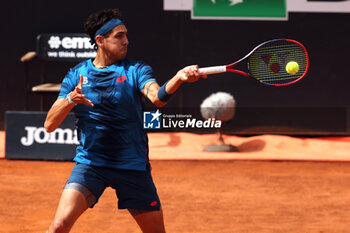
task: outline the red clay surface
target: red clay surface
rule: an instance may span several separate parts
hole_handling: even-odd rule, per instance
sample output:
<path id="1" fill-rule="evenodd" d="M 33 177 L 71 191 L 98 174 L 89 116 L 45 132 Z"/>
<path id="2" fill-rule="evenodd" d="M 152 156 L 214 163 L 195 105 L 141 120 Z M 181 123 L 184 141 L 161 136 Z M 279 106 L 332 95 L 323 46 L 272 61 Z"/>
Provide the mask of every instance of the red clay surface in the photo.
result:
<path id="1" fill-rule="evenodd" d="M 225 141 L 238 147 L 240 152 L 228 153 L 212 153 L 202 152 L 203 146 L 217 142 L 215 135 L 199 135 L 184 133 L 171 133 L 167 134 L 155 133 L 150 135 L 150 156 L 152 160 L 153 176 L 162 202 L 167 232 L 186 233 L 224 233 L 239 232 L 268 233 L 283 232 L 308 233 L 349 232 L 350 194 L 350 163 L 341 161 L 350 161 L 350 137 L 310 138 L 298 138 L 285 136 L 265 135 L 250 137 L 225 136 Z M 0 131 L 0 233 L 27 233 L 45 232 L 55 212 L 62 189 L 75 163 L 69 162 L 22 161 L 1 159 L 4 155 L 5 133 Z M 126 210 L 117 210 L 115 193 L 112 189 L 107 189 L 96 206 L 84 213 L 72 229 L 74 233 L 109 233 L 114 232 L 127 233 L 140 232 L 137 225 Z"/>
<path id="2" fill-rule="evenodd" d="M 279 232 L 317 233 L 336 232 L 349 232 L 350 194 L 350 163 L 321 162 L 245 161 L 224 160 L 216 161 L 167 161 L 157 160 L 152 162 L 154 179 L 163 205 L 167 232 L 186 233 L 211 233 L 252 232 L 256 233 Z M 29 232 L 27 233 L 45 232 L 54 214 L 62 188 L 74 164 L 70 162 L 16 161 L 1 159 L 0 164 L 0 232 L 7 233 Z M 75 233 L 108 233 L 117 232 L 124 233 L 141 232 L 126 210 L 117 210 L 114 190 L 107 189 L 96 206 L 84 213 L 72 229 Z"/>
<path id="3" fill-rule="evenodd" d="M 150 158 L 155 159 L 178 159 L 182 160 L 191 159 L 215 159 L 254 160 L 290 160 L 313 161 L 350 161 L 350 137 L 330 137 L 302 138 L 278 135 L 261 135 L 249 137 L 236 136 L 232 135 L 224 135 L 224 139 L 226 143 L 237 147 L 240 152 L 203 152 L 203 148 L 207 145 L 219 143 L 215 134 L 201 134 L 201 135 L 189 133 L 149 133 L 150 154 Z"/>
<path id="4" fill-rule="evenodd" d="M 149 133 L 150 158 L 154 160 L 186 160 L 190 159 L 207 160 L 233 159 L 234 160 L 291 160 L 314 161 L 350 161 L 350 137 L 328 137 L 302 138 L 278 135 L 261 135 L 250 137 L 246 137 L 230 135 L 223 135 L 225 142 L 238 148 L 239 152 L 223 152 L 219 153 L 213 152 L 203 152 L 203 148 L 208 145 L 218 143 L 218 137 L 214 134 L 203 134 L 183 133 Z M 0 158 L 5 157 L 5 135 L 4 131 L 0 131 Z"/>

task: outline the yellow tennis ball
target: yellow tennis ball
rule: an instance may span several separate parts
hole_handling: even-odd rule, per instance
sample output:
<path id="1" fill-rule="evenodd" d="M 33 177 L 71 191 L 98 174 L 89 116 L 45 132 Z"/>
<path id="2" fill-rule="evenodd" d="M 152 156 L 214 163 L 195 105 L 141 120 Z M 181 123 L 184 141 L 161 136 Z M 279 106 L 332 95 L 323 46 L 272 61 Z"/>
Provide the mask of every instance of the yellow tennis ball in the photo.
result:
<path id="1" fill-rule="evenodd" d="M 299 67 L 298 63 L 294 61 L 291 61 L 287 63 L 286 68 L 286 72 L 293 75 L 297 73 L 299 71 Z"/>

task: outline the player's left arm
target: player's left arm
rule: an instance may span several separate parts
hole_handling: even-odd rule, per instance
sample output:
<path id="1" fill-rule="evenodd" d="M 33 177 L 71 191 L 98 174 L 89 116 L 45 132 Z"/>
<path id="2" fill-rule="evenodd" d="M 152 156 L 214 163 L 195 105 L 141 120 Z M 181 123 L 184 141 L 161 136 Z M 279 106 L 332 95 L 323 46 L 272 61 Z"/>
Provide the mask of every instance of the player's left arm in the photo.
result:
<path id="1" fill-rule="evenodd" d="M 198 65 L 191 65 L 193 66 L 188 66 L 178 71 L 177 74 L 162 86 L 161 86 L 155 81 L 150 81 L 146 83 L 142 91 L 145 96 L 154 104 L 158 107 L 164 106 L 172 95 L 176 92 L 183 82 L 190 82 L 188 83 L 197 82 L 200 77 L 207 78 L 199 74 L 198 69 Z"/>

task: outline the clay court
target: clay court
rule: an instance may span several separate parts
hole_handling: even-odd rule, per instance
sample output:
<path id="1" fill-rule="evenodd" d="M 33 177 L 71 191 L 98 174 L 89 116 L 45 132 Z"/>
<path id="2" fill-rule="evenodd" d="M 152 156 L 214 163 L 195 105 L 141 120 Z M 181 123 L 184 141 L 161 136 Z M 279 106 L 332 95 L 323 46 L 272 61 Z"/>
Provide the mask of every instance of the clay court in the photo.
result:
<path id="1" fill-rule="evenodd" d="M 45 233 L 54 217 L 63 188 L 74 165 L 72 159 L 79 138 L 87 139 L 85 148 L 100 149 L 103 140 L 106 149 L 117 148 L 123 151 L 120 161 L 127 168 L 132 154 L 127 154 L 129 142 L 144 142 L 140 124 L 148 131 L 152 174 L 162 204 L 166 233 L 350 233 L 350 117 L 349 38 L 350 0 L 217 0 L 91 1 L 35 1 L 4 1 L 0 10 L 3 24 L 0 96 L 0 233 Z M 142 233 L 137 224 L 127 210 L 118 210 L 116 192 L 108 187 L 93 209 L 88 209 L 73 226 L 71 233 Z M 221 143 L 215 132 L 222 131 L 225 143 L 236 150 L 229 152 L 204 152 L 204 147 Z M 57 104 L 48 117 L 48 112 L 57 97 L 64 97 L 68 100 Z M 85 99 L 90 100 L 96 108 L 81 105 L 74 109 L 73 104 L 91 103 Z M 111 158 L 101 150 L 101 158 L 105 164 Z M 69 109 L 73 110 L 57 128 L 57 124 Z M 134 150 L 144 152 L 144 144 L 140 144 Z M 208 76 L 198 79 L 197 71 Z"/>
<path id="2" fill-rule="evenodd" d="M 246 152 L 235 152 L 230 156 L 218 153 L 209 153 L 212 157 L 194 148 L 183 145 L 185 158 L 174 158 L 175 151 L 180 150 L 185 136 L 195 137 L 197 141 L 190 143 L 196 147 L 202 143 L 212 140 L 213 136 L 204 136 L 180 134 L 163 135 L 162 140 L 156 135 L 150 134 L 153 174 L 163 206 L 167 232 L 187 233 L 236 232 L 305 232 L 309 233 L 348 232 L 350 205 L 350 163 L 346 161 L 346 156 L 350 158 L 350 138 L 310 138 L 306 139 L 283 136 L 272 136 L 244 137 L 226 136 L 226 141 L 232 142 Z M 30 161 L 0 159 L 0 232 L 8 233 L 27 232 L 25 233 L 45 232 L 55 212 L 62 188 L 74 164 L 70 162 Z M 140 232 L 137 225 L 126 210 L 117 210 L 115 194 L 112 189 L 107 189 L 96 206 L 85 213 L 73 227 L 72 232 L 81 233 Z M 272 156 L 284 153 L 286 157 L 267 159 L 268 149 Z M 310 157 L 292 159 L 291 154 L 299 155 L 308 154 Z M 202 154 L 203 158 L 188 157 L 192 153 L 196 156 Z M 165 158 L 158 158 L 162 152 Z M 2 133 L 1 137 L 2 145 L 4 138 Z"/>

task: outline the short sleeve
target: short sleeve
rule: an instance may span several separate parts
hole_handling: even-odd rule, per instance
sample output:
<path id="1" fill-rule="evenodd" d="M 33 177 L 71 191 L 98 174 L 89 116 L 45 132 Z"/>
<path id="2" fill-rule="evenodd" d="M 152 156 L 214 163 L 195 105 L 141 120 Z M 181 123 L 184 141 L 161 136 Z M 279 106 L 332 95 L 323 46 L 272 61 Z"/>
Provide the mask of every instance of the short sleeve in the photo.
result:
<path id="1" fill-rule="evenodd" d="M 68 94 L 75 89 L 75 85 L 76 87 L 74 80 L 75 80 L 75 76 L 73 70 L 71 69 L 67 74 L 63 80 L 62 83 L 61 88 L 59 93 L 58 98 L 65 98 L 67 95 Z"/>
<path id="2" fill-rule="evenodd" d="M 144 63 L 140 63 L 136 69 L 138 78 L 138 87 L 140 91 L 144 88 L 145 84 L 150 81 L 156 81 L 155 77 L 154 79 L 153 69 L 148 65 Z"/>

